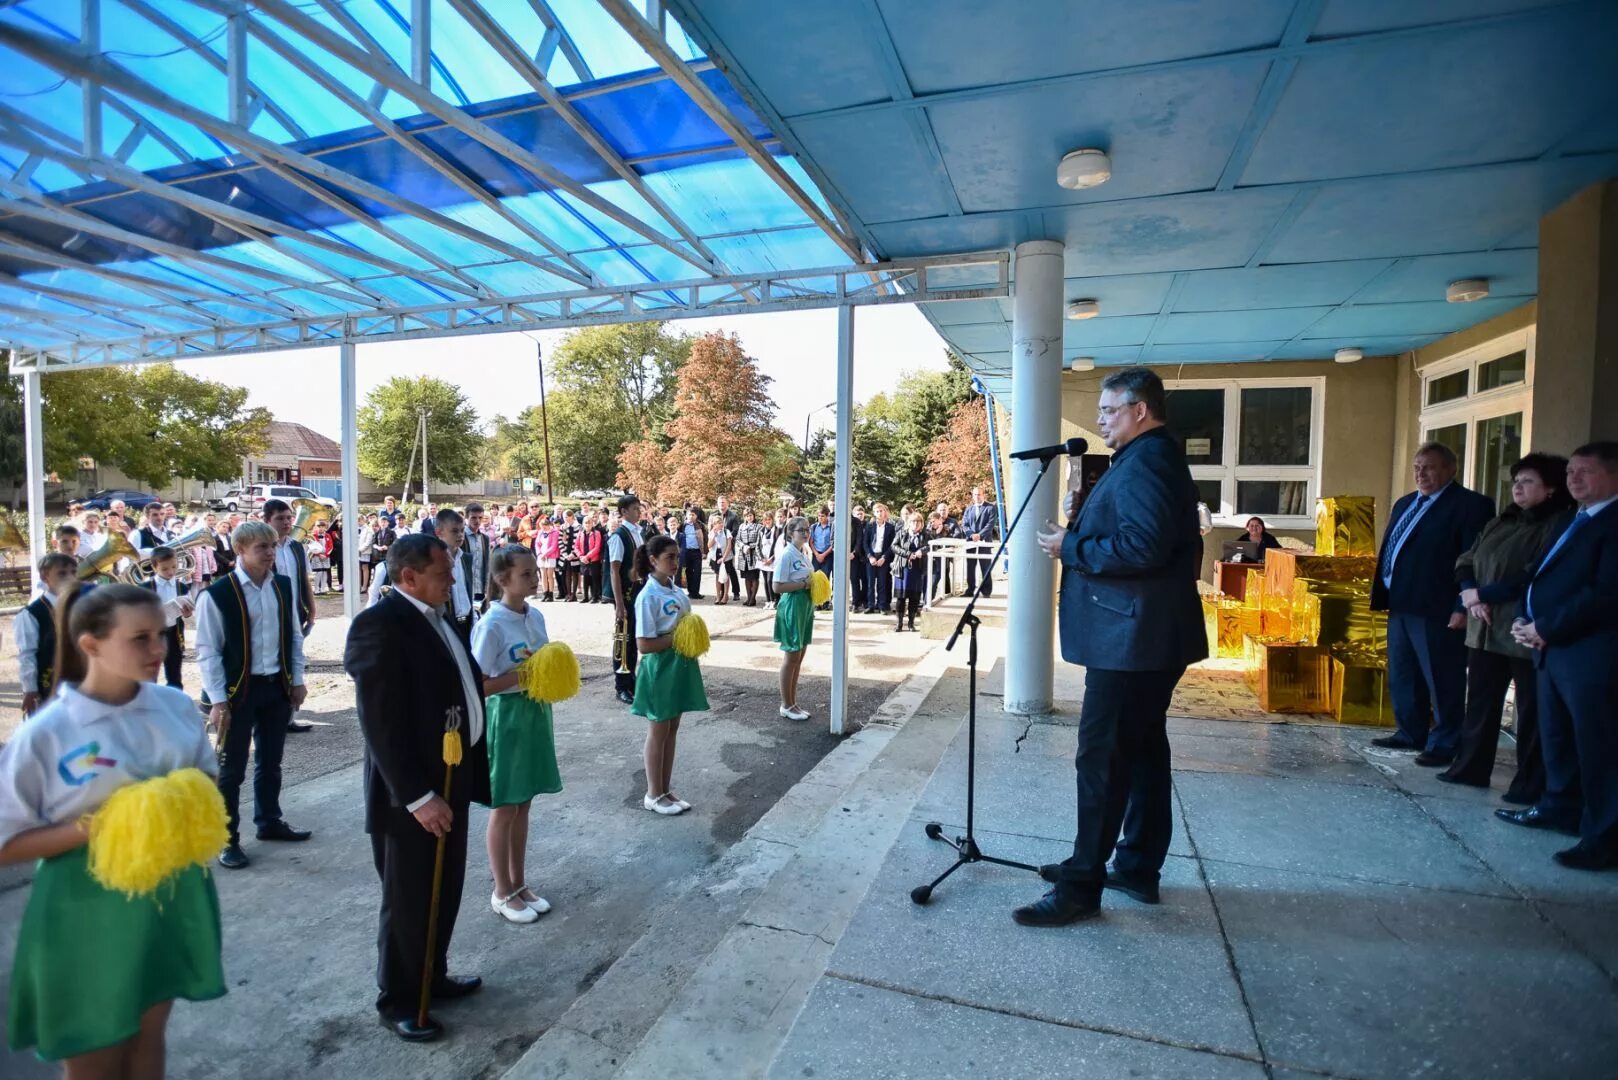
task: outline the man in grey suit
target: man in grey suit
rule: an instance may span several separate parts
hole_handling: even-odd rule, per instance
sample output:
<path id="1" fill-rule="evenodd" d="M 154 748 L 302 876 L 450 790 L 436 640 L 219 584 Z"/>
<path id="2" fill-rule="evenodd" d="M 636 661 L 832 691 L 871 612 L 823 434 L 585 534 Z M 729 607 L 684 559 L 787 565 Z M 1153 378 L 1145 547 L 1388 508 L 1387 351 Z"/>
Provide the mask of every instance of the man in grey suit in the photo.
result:
<path id="1" fill-rule="evenodd" d="M 1099 914 L 1102 888 L 1114 888 L 1144 903 L 1158 903 L 1158 878 L 1168 850 L 1172 829 L 1170 757 L 1165 718 L 1174 688 L 1188 665 L 1209 655 L 1197 591 L 1202 554 L 1195 487 L 1180 446 L 1165 427 L 1165 389 L 1156 373 L 1133 367 L 1103 379 L 1097 427 L 1114 456 L 1068 530 L 1048 521 L 1039 534 L 1040 546 L 1063 566 L 1059 618 L 1063 659 L 1087 669 L 1077 749 L 1077 830 L 1072 858 L 1041 869 L 1056 886 L 1041 899 L 1012 913 L 1018 924 L 1056 927 Z"/>

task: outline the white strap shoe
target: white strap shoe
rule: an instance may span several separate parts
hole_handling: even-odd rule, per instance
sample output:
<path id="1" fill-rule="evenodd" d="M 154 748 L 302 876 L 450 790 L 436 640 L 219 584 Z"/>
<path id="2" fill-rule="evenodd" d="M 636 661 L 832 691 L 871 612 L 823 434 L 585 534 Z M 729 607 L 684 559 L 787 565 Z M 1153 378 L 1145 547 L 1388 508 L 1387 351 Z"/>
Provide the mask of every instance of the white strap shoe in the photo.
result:
<path id="1" fill-rule="evenodd" d="M 680 804 L 671 800 L 665 794 L 654 798 L 650 796 L 643 796 L 643 808 L 649 811 L 663 815 L 676 815 L 682 813 L 684 809 Z"/>
<path id="2" fill-rule="evenodd" d="M 514 895 L 531 909 L 537 915 L 542 915 L 551 911 L 551 906 L 544 898 L 539 897 L 525 882 Z"/>
<path id="3" fill-rule="evenodd" d="M 497 894 L 491 894 L 491 906 L 494 912 L 509 922 L 516 924 L 529 924 L 538 920 L 540 914 L 519 898 L 519 892 L 514 892 L 508 896 L 502 897 Z M 509 905 L 513 899 L 517 899 L 518 907 L 513 908 Z"/>

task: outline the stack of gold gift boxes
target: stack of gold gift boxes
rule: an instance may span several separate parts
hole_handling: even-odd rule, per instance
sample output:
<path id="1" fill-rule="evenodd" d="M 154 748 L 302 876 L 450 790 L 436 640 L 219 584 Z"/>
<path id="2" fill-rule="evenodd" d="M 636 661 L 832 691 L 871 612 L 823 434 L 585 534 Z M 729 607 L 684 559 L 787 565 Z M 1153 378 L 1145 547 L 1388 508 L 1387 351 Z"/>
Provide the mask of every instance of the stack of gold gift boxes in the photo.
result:
<path id="1" fill-rule="evenodd" d="M 1243 600 L 1212 593 L 1202 599 L 1211 649 L 1218 658 L 1243 658 L 1249 681 L 1266 711 L 1285 713 L 1329 713 L 1340 722 L 1384 726 L 1394 724 L 1386 689 L 1386 613 L 1370 611 L 1371 582 L 1375 571 L 1374 499 L 1367 496 L 1341 496 L 1317 501 L 1315 551 L 1269 550 L 1263 567 L 1248 570 Z"/>

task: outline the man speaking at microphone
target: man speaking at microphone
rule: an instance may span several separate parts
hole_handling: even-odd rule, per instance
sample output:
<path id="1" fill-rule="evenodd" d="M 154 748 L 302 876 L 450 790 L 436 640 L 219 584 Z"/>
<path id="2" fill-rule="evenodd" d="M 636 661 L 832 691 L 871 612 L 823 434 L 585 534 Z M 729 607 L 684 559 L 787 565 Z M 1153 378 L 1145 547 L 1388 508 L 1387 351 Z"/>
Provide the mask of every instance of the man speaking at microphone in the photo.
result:
<path id="1" fill-rule="evenodd" d="M 1113 458 L 1067 529 L 1048 521 L 1037 535 L 1042 548 L 1062 565 L 1059 622 L 1063 659 L 1086 669 L 1077 751 L 1077 830 L 1072 857 L 1041 871 L 1055 886 L 1042 899 L 1012 913 L 1022 926 L 1060 926 L 1099 914 L 1102 888 L 1114 888 L 1141 902 L 1157 904 L 1159 875 L 1171 840 L 1171 778 L 1166 716 L 1172 693 L 1187 666 L 1209 655 L 1197 590 L 1202 554 L 1195 487 L 1181 448 L 1165 427 L 1165 390 L 1158 375 L 1136 367 L 1104 378 L 1096 420 Z"/>

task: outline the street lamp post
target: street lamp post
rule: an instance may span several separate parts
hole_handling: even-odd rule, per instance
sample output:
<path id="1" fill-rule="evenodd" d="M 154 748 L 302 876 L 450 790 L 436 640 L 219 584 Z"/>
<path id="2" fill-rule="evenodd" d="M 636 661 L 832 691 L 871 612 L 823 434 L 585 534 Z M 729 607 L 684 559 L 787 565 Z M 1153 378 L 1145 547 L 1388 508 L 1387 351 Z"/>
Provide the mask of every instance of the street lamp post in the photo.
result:
<path id="1" fill-rule="evenodd" d="M 829 410 L 835 407 L 837 401 L 833 401 L 806 414 L 805 425 L 805 432 L 803 444 L 805 456 L 809 451 L 809 431 L 812 418 L 820 412 Z"/>

